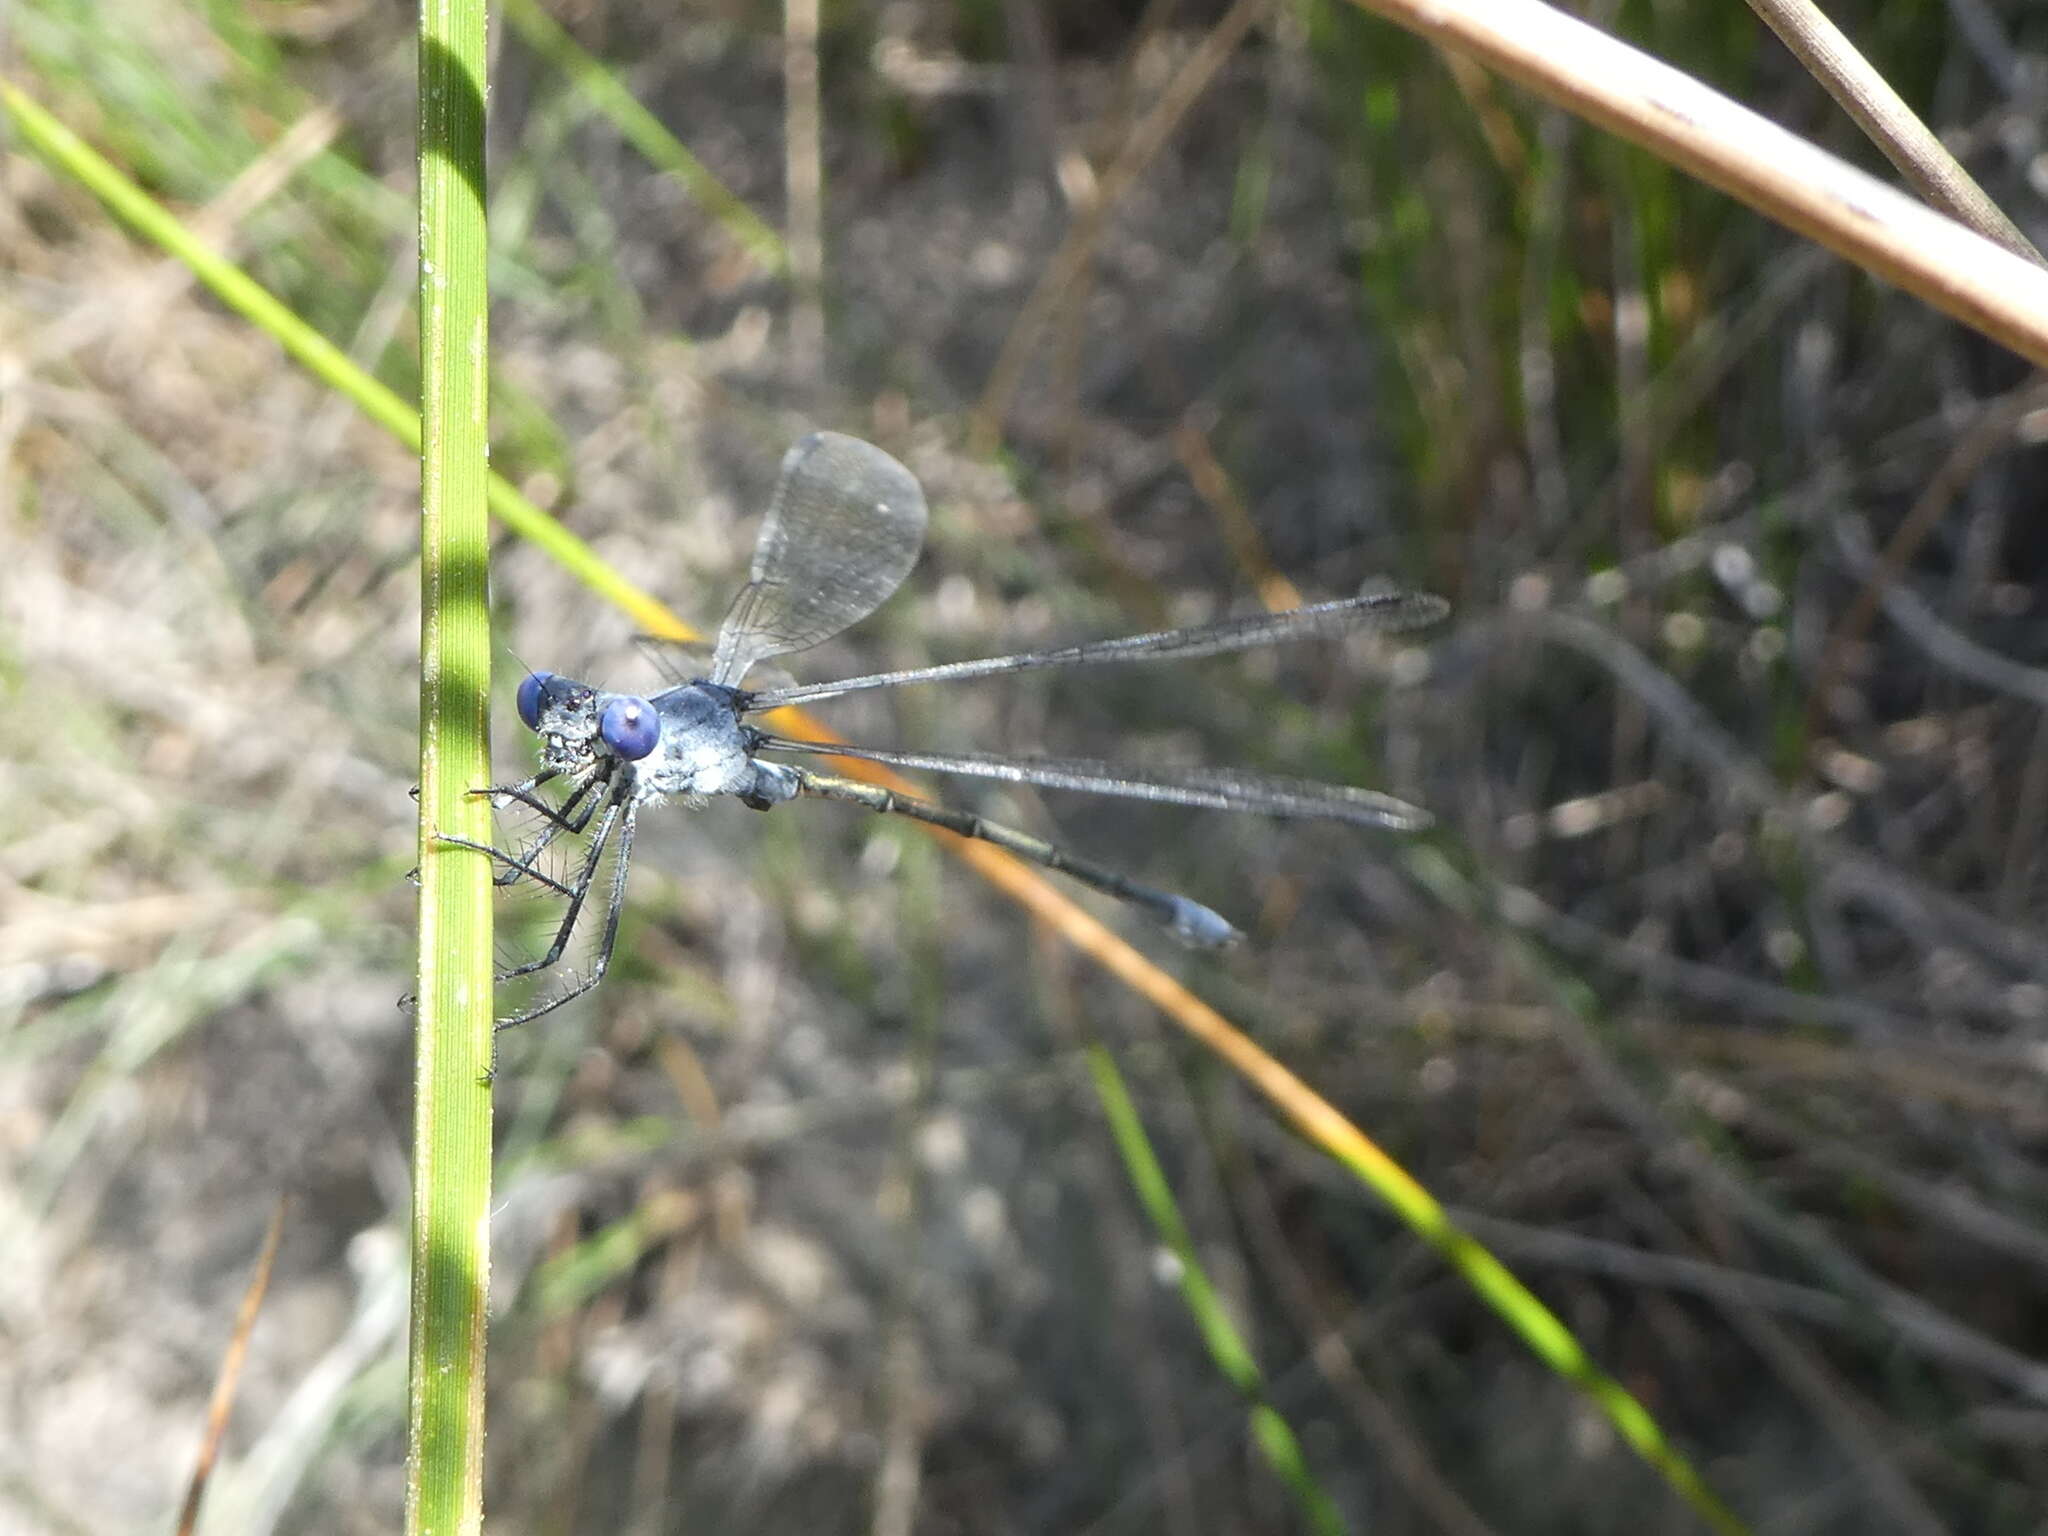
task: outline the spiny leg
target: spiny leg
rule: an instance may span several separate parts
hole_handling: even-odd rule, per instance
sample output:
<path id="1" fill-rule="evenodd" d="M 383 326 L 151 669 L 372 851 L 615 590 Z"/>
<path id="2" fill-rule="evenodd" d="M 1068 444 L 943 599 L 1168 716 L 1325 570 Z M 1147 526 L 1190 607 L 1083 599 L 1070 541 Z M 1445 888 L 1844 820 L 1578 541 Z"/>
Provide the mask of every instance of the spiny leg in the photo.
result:
<path id="1" fill-rule="evenodd" d="M 606 846 L 622 813 L 621 804 L 614 799 L 608 806 L 596 832 L 591 838 L 589 848 L 575 880 L 566 888 L 556 885 L 568 898 L 568 905 L 551 945 L 542 957 L 498 973 L 498 982 L 514 980 L 549 968 L 559 962 L 573 934 Z M 548 1010 L 542 1007 L 529 1016 L 533 1016 Z"/>
<path id="2" fill-rule="evenodd" d="M 1080 858 L 1017 829 L 864 782 L 793 767 L 801 794 L 857 805 L 878 813 L 903 815 L 994 846 L 1072 878 L 1103 893 L 1145 909 L 1193 948 L 1222 948 L 1237 942 L 1243 936 L 1218 913 L 1188 898 L 1148 887 L 1105 867 Z"/>
<path id="3" fill-rule="evenodd" d="M 565 896 L 567 889 L 530 863 L 563 832 L 580 833 L 590 816 L 590 805 L 586 805 L 580 818 L 575 817 L 576 806 L 600 779 L 596 774 L 584 780 L 559 810 L 538 797 L 533 791 L 560 775 L 560 769 L 546 769 L 517 784 L 492 786 L 467 791 L 469 797 L 489 797 L 495 805 L 500 798 L 512 799 L 539 813 L 549 830 L 518 856 L 492 845 L 451 834 L 435 833 L 432 840 L 438 844 L 471 849 L 489 856 L 506 866 L 492 877 L 494 886 L 509 886 L 525 876 Z M 420 795 L 417 785 L 410 792 L 416 801 Z M 416 881 L 419 873 L 416 867 L 410 875 Z"/>
<path id="4" fill-rule="evenodd" d="M 435 840 L 442 845 L 469 849 L 483 853 L 504 866 L 503 870 L 493 877 L 493 885 L 500 887 L 510 886 L 524 877 L 564 898 L 573 896 L 572 888 L 530 863 L 527 858 L 496 847 L 450 834 L 437 834 Z M 547 842 L 541 842 L 530 852 L 537 853 L 545 848 Z"/>
<path id="5" fill-rule="evenodd" d="M 559 776 L 560 770 L 546 770 L 516 785 L 489 786 L 469 792 L 475 796 L 512 800 L 537 812 L 546 821 L 560 831 L 579 833 L 587 823 L 598 801 L 585 798 L 608 781 L 611 769 L 610 761 L 602 761 L 588 771 L 558 809 L 533 793 L 539 786 Z"/>
<path id="6" fill-rule="evenodd" d="M 622 913 L 637 815 L 637 806 L 625 805 L 619 832 L 619 845 L 611 881 L 604 926 L 588 973 L 566 990 L 533 1007 L 494 1024 L 494 1034 L 522 1025 L 554 1010 L 595 988 L 604 979 L 613 953 Z M 559 961 L 595 873 L 596 857 L 621 810 L 614 804 L 593 841 L 593 857 L 588 861 L 571 909 L 547 957 L 500 974 L 499 981 L 507 980 L 538 971 Z"/>
<path id="7" fill-rule="evenodd" d="M 564 834 L 580 835 L 603 798 L 593 793 L 605 785 L 610 774 L 600 767 L 578 784 L 559 809 L 536 796 L 533 789 L 559 775 L 559 770 L 547 770 L 517 785 L 491 787 L 470 791 L 471 795 L 511 799 L 540 813 L 545 829 L 517 855 L 496 847 L 446 833 L 436 839 L 446 845 L 464 847 L 488 854 L 505 866 L 492 883 L 504 888 L 526 877 L 562 896 L 570 895 L 568 887 L 536 867 L 534 861 Z"/>
<path id="8" fill-rule="evenodd" d="M 555 809 L 537 797 L 533 791 L 560 776 L 563 770 L 556 768 L 547 768 L 520 782 L 508 785 L 492 785 L 469 791 L 471 796 L 487 796 L 495 800 L 501 797 L 513 799 L 525 804 L 552 819 L 557 815 Z"/>
<path id="9" fill-rule="evenodd" d="M 495 978 L 499 982 L 555 962 L 566 943 L 604 842 L 602 836 L 594 841 L 576 886 L 567 885 L 531 862 L 564 831 L 580 831 L 596 802 L 591 801 L 573 827 L 555 816 L 553 808 L 530 798 L 530 789 L 557 775 L 555 770 L 548 770 L 519 786 L 470 791 L 471 794 L 514 794 L 548 814 L 550 830 L 520 854 L 452 834 L 433 833 L 433 841 L 439 845 L 469 849 L 483 854 L 504 866 L 502 873 L 493 876 L 494 886 L 505 887 L 525 878 L 569 900 L 568 915 L 546 960 L 509 972 L 498 972 Z M 599 780 L 592 778 L 579 787 L 565 807 L 571 807 Z M 400 1009 L 409 1009 L 416 1000 L 410 992 L 399 999 Z"/>

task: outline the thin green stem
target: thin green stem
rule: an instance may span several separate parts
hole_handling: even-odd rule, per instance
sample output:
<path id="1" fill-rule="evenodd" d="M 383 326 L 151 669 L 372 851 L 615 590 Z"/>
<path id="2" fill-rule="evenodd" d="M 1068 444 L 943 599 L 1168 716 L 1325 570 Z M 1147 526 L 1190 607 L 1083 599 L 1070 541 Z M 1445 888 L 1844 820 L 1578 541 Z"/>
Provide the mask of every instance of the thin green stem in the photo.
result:
<path id="1" fill-rule="evenodd" d="M 1333 1501 L 1315 1480 L 1288 1421 L 1271 1402 L 1260 1369 L 1202 1267 L 1165 1174 L 1153 1150 L 1118 1067 L 1105 1047 L 1089 1046 L 1086 1060 L 1117 1149 L 1155 1232 L 1176 1257 L 1182 1298 L 1215 1364 L 1247 1400 L 1249 1428 L 1267 1462 L 1291 1491 L 1309 1528 L 1319 1533 L 1341 1532 L 1345 1527 Z"/>
<path id="2" fill-rule="evenodd" d="M 419 948 L 408 1443 L 408 1530 L 413 1533 L 481 1530 L 484 1340 L 488 1278 L 491 1100 L 486 1085 L 493 1025 L 491 870 L 483 855 L 439 842 L 440 833 L 485 843 L 492 832 L 487 805 L 469 792 L 489 781 L 488 712 L 491 660 L 488 609 L 488 378 L 484 138 L 485 10 L 483 0 L 425 0 L 419 22 L 420 284 L 422 559 Z"/>
<path id="3" fill-rule="evenodd" d="M 419 413 L 228 259 L 222 256 L 100 154 L 13 84 L 0 80 L 0 101 L 24 140 L 101 199 L 109 209 L 144 238 L 185 264 L 222 302 L 276 340 L 292 358 L 415 451 L 422 445 Z M 592 591 L 617 605 L 645 630 L 685 640 L 697 637 L 662 604 L 620 576 L 591 547 L 494 473 L 488 483 L 489 508 L 509 530 L 543 550 Z"/>
<path id="4" fill-rule="evenodd" d="M 779 273 L 789 260 L 781 239 L 621 85 L 605 64 L 584 50 L 535 0 L 504 0 L 503 15 L 528 46 L 569 75 L 585 96 L 653 166 L 673 177 L 710 215 L 764 267 Z"/>

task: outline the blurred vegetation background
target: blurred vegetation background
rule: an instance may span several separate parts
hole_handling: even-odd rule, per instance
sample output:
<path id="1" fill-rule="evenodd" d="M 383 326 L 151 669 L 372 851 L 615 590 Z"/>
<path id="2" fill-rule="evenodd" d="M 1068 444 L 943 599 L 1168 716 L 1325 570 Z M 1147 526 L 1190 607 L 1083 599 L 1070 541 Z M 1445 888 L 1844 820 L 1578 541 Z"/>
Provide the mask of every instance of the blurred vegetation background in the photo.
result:
<path id="1" fill-rule="evenodd" d="M 603 67 L 595 93 L 516 0 L 494 58 L 490 104 L 495 468 L 707 629 L 736 585 L 782 448 L 814 425 L 869 435 L 917 470 L 935 509 L 927 557 L 893 604 L 790 670 L 813 679 L 1347 594 L 1375 575 L 1445 593 L 1457 611 L 1436 634 L 1185 666 L 848 699 L 828 716 L 857 741 L 1193 758 L 1386 786 L 1442 820 L 1412 841 L 1056 796 L 954 793 L 1227 913 L 1253 942 L 1212 961 L 1108 914 L 1379 1139 L 1537 1289 L 1761 1531 L 2038 1531 L 2048 1519 L 2047 624 L 2048 392 L 2021 362 L 1676 173 L 1331 0 L 823 5 L 814 39 L 772 5 L 556 0 L 549 12 Z M 1201 1348 L 1087 1085 L 1087 1043 L 1116 1050 L 1202 1257 L 1334 1507 L 1353 1530 L 1641 1532 L 1689 1520 L 1668 1490 L 1413 1237 L 1195 1048 L 908 828 L 813 804 L 649 818 L 619 967 L 593 1001 L 509 1040 L 502 1074 L 488 1505 L 518 1531 L 1277 1531 L 1304 1517 L 1247 1441 L 1245 1403 Z M 418 463 L 15 144 L 0 165 L 0 1020 L 0 1530 L 161 1530 L 195 1454 L 212 1376 L 276 1195 L 293 1200 L 206 1530 L 387 1531 L 401 1509 L 408 948 Z M 402 395 L 415 394 L 412 14 L 365 0 L 20 0 L 1 16 L 6 73 Z M 1858 4 L 1834 14 L 2038 244 L 2048 233 L 2048 14 L 2019 0 Z M 1598 4 L 1594 19 L 1863 165 L 1877 157 L 1741 8 Z M 496 567 L 505 774 L 530 760 L 508 698 L 525 665 L 644 687 L 629 623 L 509 540 Z M 656 164 L 601 109 L 620 86 L 701 162 Z M 821 112 L 786 111 L 785 75 L 816 67 Z"/>

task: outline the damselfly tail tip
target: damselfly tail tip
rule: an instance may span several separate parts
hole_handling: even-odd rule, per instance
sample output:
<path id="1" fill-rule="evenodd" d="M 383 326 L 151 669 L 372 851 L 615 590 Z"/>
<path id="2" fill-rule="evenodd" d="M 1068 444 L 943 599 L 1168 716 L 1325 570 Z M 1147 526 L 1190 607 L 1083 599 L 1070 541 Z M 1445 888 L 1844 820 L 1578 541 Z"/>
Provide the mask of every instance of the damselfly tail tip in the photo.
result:
<path id="1" fill-rule="evenodd" d="M 1220 949 L 1230 947 L 1242 941 L 1244 935 L 1214 910 L 1185 897 L 1171 896 L 1172 914 L 1168 924 L 1171 932 L 1189 946 L 1202 949 Z"/>
<path id="2" fill-rule="evenodd" d="M 1322 814 L 1357 825 L 1370 826 L 1401 833 L 1414 833 L 1428 830 L 1436 825 L 1436 817 L 1430 812 L 1409 802 L 1378 791 L 1350 786 L 1334 786 L 1330 791 L 1333 802 L 1327 809 L 1311 810 L 1306 814 Z"/>
<path id="3" fill-rule="evenodd" d="M 1434 594 L 1404 589 L 1383 578 L 1372 578 L 1361 584 L 1356 599 L 1375 606 L 1383 629 L 1395 632 L 1421 628 L 1437 623 L 1449 615 L 1452 607 L 1447 600 Z"/>

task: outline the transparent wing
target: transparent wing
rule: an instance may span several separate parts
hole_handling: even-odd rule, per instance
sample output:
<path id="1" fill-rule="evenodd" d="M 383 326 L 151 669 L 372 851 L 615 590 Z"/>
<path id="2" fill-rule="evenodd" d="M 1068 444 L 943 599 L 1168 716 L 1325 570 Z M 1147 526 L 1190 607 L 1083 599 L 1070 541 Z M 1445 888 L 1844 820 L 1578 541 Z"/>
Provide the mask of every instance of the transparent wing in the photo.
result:
<path id="1" fill-rule="evenodd" d="M 787 453 L 759 539 L 748 585 L 737 595 L 720 629 L 710 679 L 725 686 L 735 686 L 758 660 L 818 645 L 869 614 L 897 589 L 917 559 L 927 524 L 927 505 L 918 482 L 904 466 L 872 444 L 840 434 L 819 431 L 801 440 Z"/>
<path id="2" fill-rule="evenodd" d="M 1148 765 L 1141 772 L 1104 761 L 1088 759 L 1014 758 L 978 753 L 931 754 L 893 751 L 764 736 L 757 745 L 763 750 L 856 758 L 916 771 L 993 779 L 1036 786 L 1250 813 L 1339 821 L 1404 830 L 1421 830 L 1434 822 L 1428 812 L 1391 796 L 1361 788 L 1259 774 L 1244 770 Z"/>
<path id="3" fill-rule="evenodd" d="M 710 677 L 713 663 L 713 651 L 709 645 L 673 640 L 641 632 L 634 637 L 635 646 L 665 681 L 674 686 L 691 684 Z M 767 688 L 778 689 L 794 685 L 794 678 L 787 670 L 777 666 L 762 667 L 758 663 L 752 673 Z"/>
<path id="4" fill-rule="evenodd" d="M 1042 668 L 1197 658 L 1358 629 L 1392 633 L 1420 627 L 1444 618 L 1449 606 L 1440 597 L 1414 592 L 1375 591 L 1352 598 L 1274 613 L 1254 614 L 1198 626 L 815 684 L 760 690 L 749 700 L 750 711 L 813 702 L 855 691 L 920 682 L 957 680 Z"/>
<path id="5" fill-rule="evenodd" d="M 683 685 L 710 676 L 712 653 L 709 647 L 698 643 L 672 640 L 642 632 L 634 636 L 635 647 L 670 685 Z"/>

